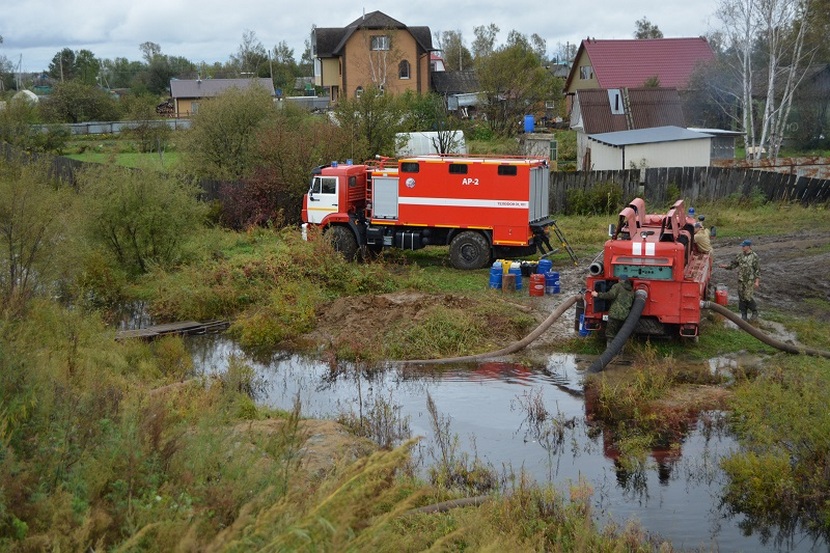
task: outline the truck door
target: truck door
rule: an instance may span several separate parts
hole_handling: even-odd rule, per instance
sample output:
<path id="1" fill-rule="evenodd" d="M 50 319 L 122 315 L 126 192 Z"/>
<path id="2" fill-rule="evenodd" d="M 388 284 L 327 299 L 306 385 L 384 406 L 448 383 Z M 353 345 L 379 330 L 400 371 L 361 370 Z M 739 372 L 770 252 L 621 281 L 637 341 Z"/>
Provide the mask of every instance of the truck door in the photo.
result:
<path id="1" fill-rule="evenodd" d="M 309 223 L 320 224 L 327 215 L 338 212 L 338 177 L 334 176 L 314 176 L 308 194 L 308 215 Z"/>

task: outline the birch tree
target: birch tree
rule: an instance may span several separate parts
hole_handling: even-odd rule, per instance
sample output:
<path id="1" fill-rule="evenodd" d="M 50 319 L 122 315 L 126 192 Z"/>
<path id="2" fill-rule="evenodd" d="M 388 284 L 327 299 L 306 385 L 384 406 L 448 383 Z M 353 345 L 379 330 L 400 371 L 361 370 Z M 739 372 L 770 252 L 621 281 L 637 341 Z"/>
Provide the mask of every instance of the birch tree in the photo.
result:
<path id="1" fill-rule="evenodd" d="M 722 32 L 725 39 L 726 60 L 740 86 L 733 94 L 740 108 L 737 114 L 738 122 L 746 136 L 746 155 L 748 159 L 760 159 L 765 151 L 770 158 L 777 158 L 784 138 L 795 91 L 803 79 L 815 49 L 805 48 L 805 38 L 809 29 L 815 0 L 722 0 L 715 15 L 723 25 Z"/>

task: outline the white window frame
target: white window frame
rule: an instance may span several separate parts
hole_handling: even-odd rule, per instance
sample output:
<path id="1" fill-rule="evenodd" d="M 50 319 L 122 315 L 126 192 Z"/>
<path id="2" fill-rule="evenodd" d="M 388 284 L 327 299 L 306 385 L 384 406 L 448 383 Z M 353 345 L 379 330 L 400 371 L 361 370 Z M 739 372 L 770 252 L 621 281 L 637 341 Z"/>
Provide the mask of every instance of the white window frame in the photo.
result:
<path id="1" fill-rule="evenodd" d="M 579 67 L 580 73 L 580 80 L 589 80 L 594 78 L 593 69 L 591 65 L 583 65 Z"/>
<path id="2" fill-rule="evenodd" d="M 386 51 L 390 50 L 390 37 L 387 35 L 373 35 L 370 39 L 370 49 L 373 51 Z"/>

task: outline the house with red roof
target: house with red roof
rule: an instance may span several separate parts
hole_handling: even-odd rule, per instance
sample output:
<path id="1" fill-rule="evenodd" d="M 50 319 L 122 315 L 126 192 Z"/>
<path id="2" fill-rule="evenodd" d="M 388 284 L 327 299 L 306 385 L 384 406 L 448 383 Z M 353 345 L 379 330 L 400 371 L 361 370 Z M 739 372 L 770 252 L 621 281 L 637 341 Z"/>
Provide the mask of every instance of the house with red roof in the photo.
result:
<path id="1" fill-rule="evenodd" d="M 604 40 L 588 39 L 582 41 L 564 87 L 566 95 L 571 128 L 577 131 L 577 145 L 578 167 L 583 170 L 597 169 L 596 142 L 591 140 L 591 136 L 606 133 L 622 133 L 660 127 L 684 128 L 686 124 L 680 94 L 689 88 L 691 77 L 698 67 L 715 59 L 714 52 L 704 37 L 683 38 Z M 655 143 L 652 139 L 642 143 L 651 148 Z M 657 132 L 657 138 L 669 135 Z M 656 161 L 649 156 L 648 163 Z M 640 137 L 635 131 L 631 136 Z"/>
<path id="2" fill-rule="evenodd" d="M 701 36 L 696 38 L 618 39 L 599 40 L 591 38 L 582 41 L 565 84 L 564 90 L 566 95 L 573 96 L 577 90 L 602 88 L 608 89 L 648 87 L 674 88 L 680 91 L 688 90 L 691 76 L 700 65 L 714 61 L 715 55 L 707 40 Z"/>

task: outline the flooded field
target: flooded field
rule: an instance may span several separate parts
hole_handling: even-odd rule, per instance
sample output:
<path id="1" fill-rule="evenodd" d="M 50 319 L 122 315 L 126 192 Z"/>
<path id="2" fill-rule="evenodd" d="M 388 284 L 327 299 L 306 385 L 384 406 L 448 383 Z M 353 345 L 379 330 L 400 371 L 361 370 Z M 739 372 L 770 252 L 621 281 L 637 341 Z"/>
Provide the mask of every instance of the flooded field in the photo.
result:
<path id="1" fill-rule="evenodd" d="M 563 491 L 572 483 L 585 482 L 593 489 L 593 503 L 598 517 L 622 524 L 631 519 L 639 521 L 645 529 L 671 541 L 675 548 L 714 551 L 826 551 L 829 547 L 797 532 L 745 535 L 742 516 L 730 517 L 719 504 L 724 480 L 718 461 L 738 444 L 726 433 L 722 412 L 703 413 L 678 450 L 653 451 L 646 464 L 638 470 L 625 469 L 617 461 L 618 453 L 604 442 L 602 429 L 587 422 L 582 382 L 590 360 L 581 360 L 572 355 L 552 354 L 545 366 L 531 367 L 516 364 L 492 362 L 447 368 L 397 367 L 373 370 L 333 370 L 328 364 L 290 354 L 264 362 L 247 359 L 233 342 L 219 335 L 188 337 L 196 368 L 206 374 L 223 370 L 232 356 L 244 357 L 263 380 L 262 404 L 289 410 L 298 398 L 305 417 L 327 418 L 367 412 L 378 401 L 392 406 L 412 435 L 424 437 L 417 450 L 419 466 L 425 471 L 437 453 L 434 419 L 427 408 L 427 397 L 431 398 L 440 417 L 467 455 L 474 456 L 504 477 L 524 471 L 538 482 L 550 482 Z M 720 359 L 709 363 L 713 371 L 728 362 Z"/>

